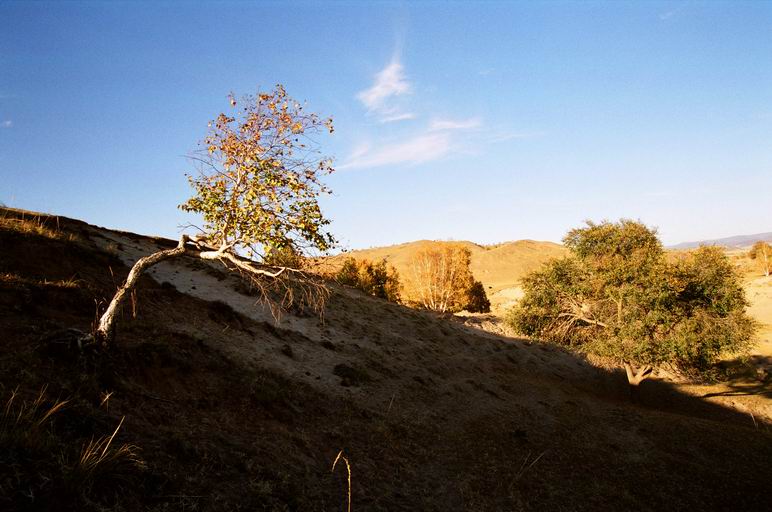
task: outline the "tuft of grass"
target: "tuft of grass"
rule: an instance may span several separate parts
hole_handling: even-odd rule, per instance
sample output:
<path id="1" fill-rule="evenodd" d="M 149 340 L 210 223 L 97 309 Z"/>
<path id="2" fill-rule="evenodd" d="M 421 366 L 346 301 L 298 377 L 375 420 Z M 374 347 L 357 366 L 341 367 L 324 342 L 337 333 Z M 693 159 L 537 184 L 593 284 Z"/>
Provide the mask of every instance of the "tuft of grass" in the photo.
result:
<path id="1" fill-rule="evenodd" d="M 3 403 L 0 412 L 0 500 L 3 504 L 0 508 L 14 510 L 29 510 L 33 501 L 40 499 L 42 494 L 50 492 L 51 484 L 61 472 L 62 460 L 60 453 L 60 444 L 53 432 L 53 421 L 61 411 L 68 406 L 68 400 L 47 401 L 46 390 L 44 386 L 33 400 L 22 399 L 17 388 L 11 392 L 10 397 Z"/>
<path id="2" fill-rule="evenodd" d="M 70 477 L 72 481 L 82 492 L 90 494 L 95 486 L 107 481 L 114 483 L 122 482 L 127 483 L 131 482 L 136 470 L 145 468 L 145 464 L 138 454 L 139 449 L 136 445 L 125 443 L 118 446 L 113 446 L 113 442 L 126 417 L 122 417 L 117 427 L 110 436 L 102 436 L 91 440 L 83 446 L 80 456 L 71 471 Z"/>
<path id="3" fill-rule="evenodd" d="M 65 288 L 78 288 L 86 284 L 82 279 L 77 279 L 73 276 L 68 279 L 64 279 L 50 282 L 43 283 L 58 287 Z"/>

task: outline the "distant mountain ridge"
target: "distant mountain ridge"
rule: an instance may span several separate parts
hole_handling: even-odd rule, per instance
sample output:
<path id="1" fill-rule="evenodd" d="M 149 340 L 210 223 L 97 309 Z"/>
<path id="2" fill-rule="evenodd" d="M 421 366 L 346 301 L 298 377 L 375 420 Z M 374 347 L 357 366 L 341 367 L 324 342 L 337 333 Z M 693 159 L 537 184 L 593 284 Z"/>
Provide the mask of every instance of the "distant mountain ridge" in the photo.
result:
<path id="1" fill-rule="evenodd" d="M 751 246 L 758 241 L 772 242 L 772 232 L 761 233 L 748 235 L 741 235 L 723 238 L 689 242 L 685 242 L 675 245 L 669 246 L 668 249 L 689 249 L 698 247 L 702 245 L 707 245 L 720 246 L 730 248 L 739 248 Z"/>

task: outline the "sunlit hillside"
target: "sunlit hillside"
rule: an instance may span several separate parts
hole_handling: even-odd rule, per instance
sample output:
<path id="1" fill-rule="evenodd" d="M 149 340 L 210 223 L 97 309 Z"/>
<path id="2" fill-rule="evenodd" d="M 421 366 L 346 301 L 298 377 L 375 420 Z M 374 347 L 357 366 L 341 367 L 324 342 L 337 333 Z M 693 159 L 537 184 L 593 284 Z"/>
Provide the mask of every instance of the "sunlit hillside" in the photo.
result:
<path id="1" fill-rule="evenodd" d="M 475 278 L 483 283 L 494 311 L 501 311 L 515 302 L 520 295 L 519 280 L 528 273 L 538 268 L 547 260 L 565 255 L 566 250 L 563 246 L 550 242 L 523 240 L 503 243 L 491 246 L 484 246 L 465 241 L 431 241 L 423 240 L 391 246 L 352 251 L 345 256 L 375 260 L 384 258 L 397 269 L 400 275 L 409 276 L 412 271 L 411 264 L 417 253 L 427 248 L 448 245 L 456 245 L 468 248 L 471 253 L 471 270 Z"/>

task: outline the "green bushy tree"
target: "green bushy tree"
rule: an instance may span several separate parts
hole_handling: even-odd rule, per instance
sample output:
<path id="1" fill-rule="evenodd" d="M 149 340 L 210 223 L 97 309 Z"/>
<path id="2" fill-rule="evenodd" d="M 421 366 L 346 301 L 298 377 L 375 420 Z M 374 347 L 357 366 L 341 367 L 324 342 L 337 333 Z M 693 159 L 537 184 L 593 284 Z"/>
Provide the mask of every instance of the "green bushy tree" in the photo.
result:
<path id="1" fill-rule="evenodd" d="M 745 312 L 747 302 L 738 276 L 720 248 L 702 247 L 669 262 L 655 231 L 638 222 L 622 220 L 617 222 L 589 223 L 584 227 L 571 230 L 563 240 L 571 255 L 550 262 L 523 279 L 524 298 L 508 313 L 508 322 L 520 333 L 580 348 L 598 354 L 622 360 L 631 386 L 636 386 L 651 374 L 653 366 L 668 363 L 690 373 L 705 373 L 725 354 L 746 352 L 751 346 L 755 325 Z"/>

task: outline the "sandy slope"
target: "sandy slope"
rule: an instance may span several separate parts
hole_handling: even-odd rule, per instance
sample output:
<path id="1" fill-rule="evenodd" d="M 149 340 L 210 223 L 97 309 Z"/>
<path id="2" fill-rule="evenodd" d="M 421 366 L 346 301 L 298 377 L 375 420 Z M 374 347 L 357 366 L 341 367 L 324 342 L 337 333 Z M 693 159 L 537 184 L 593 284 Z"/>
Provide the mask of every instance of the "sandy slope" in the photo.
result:
<path id="1" fill-rule="evenodd" d="M 280 347 L 269 344 L 258 344 L 235 336 L 223 349 L 241 360 L 270 365 L 292 376 L 309 380 L 312 386 L 334 393 L 357 393 L 357 388 L 340 387 L 340 378 L 328 371 L 341 361 L 337 350 L 318 350 L 318 343 L 332 343 L 342 350 L 349 345 L 362 354 L 369 352 L 363 365 L 371 374 L 384 370 L 380 361 L 396 347 L 409 350 L 412 355 L 397 356 L 401 371 L 420 377 L 427 374 L 426 360 L 429 354 L 438 353 L 434 338 L 437 334 L 457 339 L 465 346 L 483 338 L 488 343 L 492 339 L 519 352 L 525 348 L 505 338 L 491 338 L 489 334 L 468 328 L 456 323 L 448 323 L 438 330 L 433 315 L 390 304 L 364 295 L 353 289 L 337 288 L 337 297 L 327 310 L 324 323 L 315 317 L 299 317 L 289 314 L 282 315 L 276 326 L 284 332 L 292 334 L 294 359 L 271 357 Z M 173 285 L 178 291 L 208 301 L 222 301 L 247 318 L 264 323 L 276 323 L 275 319 L 268 308 L 256 302 L 255 298 L 235 291 L 239 287 L 236 275 L 223 273 L 220 264 L 189 259 L 161 262 L 149 272 L 156 281 Z M 592 366 L 561 351 L 547 350 L 551 355 L 535 348 L 522 351 L 524 358 L 518 363 L 535 370 L 550 360 L 548 372 L 583 385 L 597 377 Z M 104 249 L 114 251 L 119 247 L 117 254 L 128 267 L 138 259 L 167 246 L 155 240 L 126 233 L 92 229 L 91 237 Z M 444 353 L 450 360 L 440 363 L 442 373 L 450 373 L 454 365 L 472 365 L 482 380 L 486 380 L 486 357 L 480 358 L 477 347 L 454 354 Z M 392 386 L 379 386 L 376 392 L 385 405 L 400 391 Z M 479 383 L 485 389 L 497 389 L 498 383 Z M 198 327 L 194 323 L 179 328 L 195 332 Z M 305 375 L 311 369 L 312 376 Z M 459 384 L 448 384 L 452 388 Z"/>
<path id="2" fill-rule="evenodd" d="M 339 378 L 329 371 L 341 358 L 334 350 L 318 351 L 317 343 L 334 343 L 341 347 L 349 345 L 367 356 L 359 363 L 369 371 L 380 372 L 382 358 L 392 353 L 384 345 L 384 339 L 389 347 L 401 346 L 415 355 L 398 358 L 398 363 L 409 368 L 407 373 L 419 376 L 427 374 L 426 361 L 427 353 L 434 353 L 455 362 L 440 363 L 442 373 L 450 376 L 453 365 L 474 364 L 481 381 L 487 381 L 490 375 L 486 369 L 486 356 L 481 358 L 477 347 L 454 352 L 439 352 L 432 345 L 436 327 L 430 327 L 434 320 L 431 314 L 407 309 L 368 297 L 353 289 L 337 288 L 338 298 L 328 309 L 324 323 L 313 317 L 282 316 L 277 325 L 281 330 L 293 334 L 292 339 L 302 343 L 292 346 L 298 360 L 270 358 L 279 347 L 268 345 L 256 345 L 249 340 L 236 338 L 222 348 L 240 359 L 268 364 L 295 377 L 306 379 L 314 386 L 331 393 L 351 393 L 357 390 L 341 388 Z M 240 314 L 259 322 L 270 323 L 276 322 L 269 309 L 255 301 L 254 297 L 237 292 L 239 279 L 233 274 L 223 273 L 220 264 L 189 259 L 160 263 L 149 272 L 158 283 L 170 283 L 179 291 L 204 300 L 225 302 Z M 525 346 L 508 338 L 450 322 L 440 329 L 440 335 L 457 339 L 463 348 L 480 339 L 517 350 L 524 358 L 517 363 L 536 372 L 559 376 L 559 380 L 582 388 L 598 378 L 594 365 L 561 351 L 550 348 Z M 660 372 L 660 377 L 671 381 L 692 396 L 712 395 L 707 400 L 772 420 L 772 401 L 762 396 L 737 397 L 737 390 L 752 387 L 753 383 L 739 382 L 702 386 L 686 385 L 665 372 Z M 158 240 L 115 231 L 93 230 L 92 237 L 104 248 L 112 250 L 120 246 L 119 257 L 130 267 L 138 258 L 164 247 Z M 756 299 L 752 314 L 762 316 L 769 313 L 772 302 L 765 302 L 772 294 L 772 287 L 761 281 L 753 283 L 750 300 Z M 506 244 L 502 249 L 509 255 L 520 252 L 524 245 L 527 252 L 540 251 L 540 243 Z M 379 387 L 376 393 L 381 403 L 389 403 L 401 390 L 389 385 Z M 499 295 L 514 302 L 521 296 L 517 287 L 500 289 Z M 504 394 L 495 378 L 479 385 L 495 394 Z M 521 268 L 536 265 L 539 258 L 532 257 Z M 761 350 L 768 350 L 768 326 L 764 332 L 767 340 Z M 501 349 L 495 346 L 484 351 L 489 355 Z M 194 324 L 183 328 L 194 332 L 197 328 Z M 769 361 L 759 362 L 760 367 L 767 368 Z"/>

